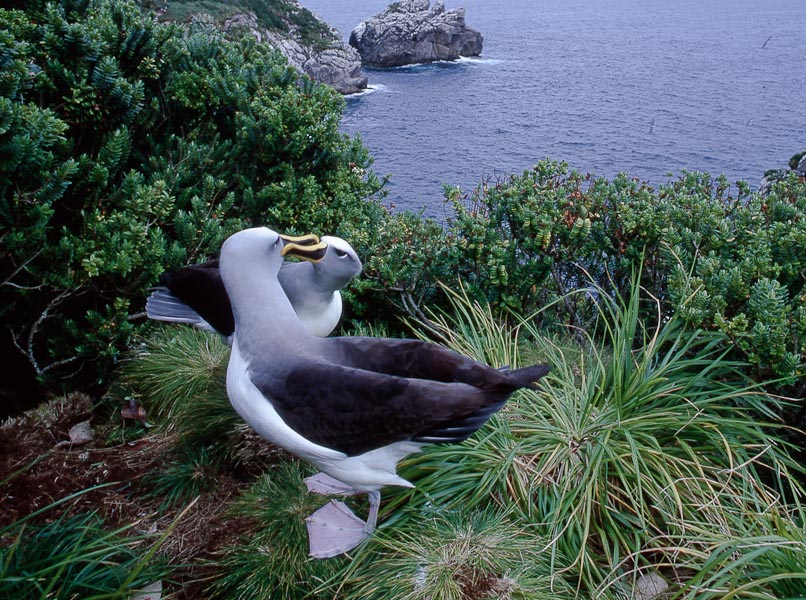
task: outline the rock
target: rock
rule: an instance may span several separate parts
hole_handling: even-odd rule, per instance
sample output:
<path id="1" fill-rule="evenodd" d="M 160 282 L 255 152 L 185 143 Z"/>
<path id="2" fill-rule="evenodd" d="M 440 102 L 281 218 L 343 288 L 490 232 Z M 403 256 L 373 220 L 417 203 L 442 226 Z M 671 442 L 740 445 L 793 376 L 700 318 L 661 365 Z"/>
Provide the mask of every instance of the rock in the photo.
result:
<path id="1" fill-rule="evenodd" d="M 783 169 L 772 169 L 765 172 L 759 187 L 759 193 L 763 196 L 768 196 L 774 183 L 787 177 L 791 171 L 801 178 L 806 178 L 806 149 L 790 157 L 788 162 L 789 170 Z"/>
<path id="2" fill-rule="evenodd" d="M 793 156 L 789 161 L 790 167 L 793 170 L 797 173 L 799 177 L 806 177 L 806 150 Z"/>
<path id="3" fill-rule="evenodd" d="M 306 74 L 316 81 L 329 85 L 342 94 L 352 94 L 367 88 L 368 79 L 362 70 L 361 59 L 357 51 L 343 42 L 340 34 L 335 30 L 327 26 L 330 35 L 321 44 L 309 45 L 302 43 L 301 37 L 290 23 L 288 32 L 273 31 L 259 25 L 257 17 L 252 11 L 244 11 L 231 16 L 223 21 L 223 28 L 229 32 L 247 32 L 254 36 L 259 42 L 271 45 L 284 55 L 292 67 L 301 72 Z M 297 1 L 294 4 L 300 10 L 304 10 Z"/>
<path id="4" fill-rule="evenodd" d="M 652 600 L 659 597 L 668 589 L 668 585 L 664 578 L 656 573 L 649 573 L 639 577 L 636 582 L 633 594 L 633 600 Z"/>
<path id="5" fill-rule="evenodd" d="M 363 73 L 361 59 L 357 51 L 353 48 L 342 43 L 336 46 L 325 48 L 320 50 L 303 45 L 293 38 L 282 36 L 275 32 L 266 32 L 267 41 L 281 52 L 295 69 L 306 74 L 316 81 L 329 85 L 342 94 L 349 94 L 356 93 L 367 88 L 369 78 Z"/>
<path id="6" fill-rule="evenodd" d="M 392 4 L 383 12 L 362 22 L 352 31 L 349 41 L 350 45 L 357 49 L 364 64 L 377 67 L 391 67 L 437 61 L 449 61 L 468 56 L 477 56 L 482 53 L 483 37 L 479 32 L 465 25 L 465 8 L 457 8 L 446 11 L 442 0 L 437 0 L 431 7 L 429 0 L 402 0 Z"/>

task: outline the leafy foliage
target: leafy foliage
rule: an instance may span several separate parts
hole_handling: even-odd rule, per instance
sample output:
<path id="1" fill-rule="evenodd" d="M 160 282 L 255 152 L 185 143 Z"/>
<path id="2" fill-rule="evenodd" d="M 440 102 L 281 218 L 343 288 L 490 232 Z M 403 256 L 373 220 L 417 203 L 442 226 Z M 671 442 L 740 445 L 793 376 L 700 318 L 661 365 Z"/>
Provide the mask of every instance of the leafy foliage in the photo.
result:
<path id="1" fill-rule="evenodd" d="M 777 384 L 799 398 L 806 392 L 806 287 L 806 182 L 793 175 L 773 185 L 768 195 L 751 194 L 745 184 L 738 183 L 734 196 L 726 180 L 688 172 L 657 190 L 621 174 L 611 181 L 569 171 L 565 164 L 546 160 L 520 175 L 480 186 L 467 202 L 456 189 L 448 189 L 447 198 L 456 211 L 443 230 L 428 221 L 397 221 L 385 227 L 378 251 L 367 263 L 368 277 L 377 277 L 384 287 L 401 291 L 402 304 L 409 314 L 422 318 L 422 307 L 443 304 L 437 281 L 453 286 L 460 282 L 473 298 L 491 303 L 497 316 L 538 313 L 542 326 L 569 325 L 591 331 L 598 316 L 583 294 L 568 294 L 592 281 L 607 294 L 629 295 L 635 265 L 643 263 L 641 284 L 661 301 L 661 314 L 651 309 L 641 315 L 651 323 L 677 312 L 687 328 L 720 331 L 728 336 L 732 357 L 750 362 L 749 373 L 758 380 L 784 378 Z"/>
<path id="2" fill-rule="evenodd" d="M 251 40 L 229 41 L 206 26 L 162 25 L 127 1 L 27 3 L 24 10 L 0 9 L 0 60 L 4 65 L 0 89 L 0 218 L 4 233 L 0 242 L 0 305 L 17 346 L 43 378 L 53 381 L 80 371 L 80 381 L 93 382 L 113 365 L 137 328 L 131 317 L 141 306 L 144 291 L 162 271 L 215 255 L 227 234 L 248 225 L 268 223 L 290 232 L 322 231 L 348 237 L 353 228 L 369 228 L 386 214 L 377 202 L 365 202 L 381 185 L 366 168 L 370 162 L 365 148 L 337 131 L 342 99 L 326 87 L 313 84 L 290 69 L 276 52 Z"/>

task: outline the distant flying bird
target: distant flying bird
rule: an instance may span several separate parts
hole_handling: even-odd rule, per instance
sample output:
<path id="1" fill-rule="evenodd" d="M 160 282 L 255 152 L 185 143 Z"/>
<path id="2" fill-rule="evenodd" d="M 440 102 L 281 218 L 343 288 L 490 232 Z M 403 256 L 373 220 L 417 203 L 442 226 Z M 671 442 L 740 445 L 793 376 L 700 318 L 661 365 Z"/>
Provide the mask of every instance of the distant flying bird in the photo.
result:
<path id="1" fill-rule="evenodd" d="M 240 231 L 226 240 L 220 253 L 220 270 L 233 310 L 235 327 L 227 377 L 227 393 L 235 411 L 263 437 L 317 467 L 322 473 L 306 480 L 310 490 L 322 493 L 368 493 L 370 508 L 367 523 L 359 519 L 342 503 L 331 501 L 307 519 L 311 555 L 318 558 L 332 557 L 358 546 L 373 530 L 377 521 L 381 487 L 388 485 L 414 487 L 395 473 L 398 461 L 429 443 L 453 443 L 463 441 L 484 425 L 517 389 L 530 387 L 550 370 L 546 364 L 517 369 L 495 369 L 437 345 L 417 340 L 358 337 L 321 338 L 311 335 L 295 313 L 278 280 L 286 244 L 277 233 L 265 227 Z"/>
<path id="2" fill-rule="evenodd" d="M 322 236 L 321 241 L 315 235 L 301 238 L 284 237 L 285 241 L 314 247 L 324 255 L 316 264 L 308 261 L 290 263 L 284 262 L 278 277 L 285 293 L 300 319 L 313 334 L 322 337 L 329 335 L 338 324 L 342 311 L 341 289 L 362 271 L 362 264 L 354 249 L 343 239 L 331 236 Z M 235 326 L 231 305 L 221 278 L 218 259 L 208 262 L 189 266 L 163 275 L 159 287 L 154 290 L 147 300 L 146 311 L 148 317 L 155 320 L 189 324 L 205 330 L 216 332 L 227 338 L 231 337 Z"/>
<path id="3" fill-rule="evenodd" d="M 765 41 L 762 45 L 761 48 L 765 48 L 770 40 L 771 40 L 772 36 L 771 34 Z"/>

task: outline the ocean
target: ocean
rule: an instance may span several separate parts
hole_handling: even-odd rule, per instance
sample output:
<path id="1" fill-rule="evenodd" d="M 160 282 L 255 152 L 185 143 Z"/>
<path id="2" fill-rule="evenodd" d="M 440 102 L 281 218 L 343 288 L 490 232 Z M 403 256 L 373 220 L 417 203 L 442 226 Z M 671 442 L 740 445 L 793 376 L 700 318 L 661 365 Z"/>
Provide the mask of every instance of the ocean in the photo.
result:
<path id="1" fill-rule="evenodd" d="M 658 187 L 685 170 L 724 174 L 729 181 L 744 180 L 755 188 L 767 169 L 784 168 L 789 157 L 806 147 L 806 11 L 801 0 L 447 0 L 446 8 L 466 7 L 466 23 L 484 34 L 484 48 L 481 58 L 384 70 L 367 70 L 372 91 L 348 98 L 341 130 L 360 137 L 375 158 L 374 170 L 381 175 L 390 174 L 388 203 L 443 220 L 450 209 L 443 201 L 443 185 L 458 186 L 468 194 L 482 181 L 519 173 L 546 157 L 567 162 L 572 169 L 611 178 L 622 171 Z M 384 10 L 387 0 L 302 0 L 303 4 L 342 32 L 345 38 L 360 21 Z"/>

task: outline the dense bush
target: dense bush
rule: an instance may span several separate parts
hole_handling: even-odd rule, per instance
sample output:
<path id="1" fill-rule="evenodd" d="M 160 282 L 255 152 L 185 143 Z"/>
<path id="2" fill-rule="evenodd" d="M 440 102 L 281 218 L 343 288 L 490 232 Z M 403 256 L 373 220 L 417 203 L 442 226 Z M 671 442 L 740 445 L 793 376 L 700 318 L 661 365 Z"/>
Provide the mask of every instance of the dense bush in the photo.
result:
<path id="1" fill-rule="evenodd" d="M 590 278 L 607 293 L 627 295 L 635 266 L 643 261 L 642 284 L 661 301 L 661 314 L 650 306 L 644 316 L 651 322 L 677 311 L 690 327 L 725 332 L 737 357 L 750 361 L 755 379 L 784 378 L 788 391 L 803 396 L 806 367 L 806 183 L 793 175 L 773 185 L 767 196 L 752 193 L 740 182 L 733 190 L 723 178 L 713 179 L 706 174 L 686 173 L 656 190 L 623 174 L 611 181 L 569 171 L 565 164 L 545 160 L 521 175 L 480 186 L 468 201 L 455 189 L 447 194 L 456 211 L 443 232 L 426 223 L 395 224 L 385 237 L 390 246 L 369 260 L 369 272 L 378 274 L 387 287 L 397 288 L 418 307 L 440 301 L 436 280 L 452 285 L 459 280 L 474 297 L 491 303 L 503 317 L 510 311 L 526 315 L 553 303 L 553 309 L 541 313 L 543 326 L 559 323 L 590 329 L 595 317 L 584 295 L 568 295 Z"/>
<path id="2" fill-rule="evenodd" d="M 333 91 L 300 78 L 276 52 L 249 39 L 234 43 L 203 27 L 159 24 L 128 2 L 62 0 L 26 3 L 24 10 L 0 9 L 0 272 L 0 311 L 17 347 L 40 377 L 50 381 L 79 372 L 83 383 L 102 377 L 136 329 L 131 317 L 141 309 L 145 291 L 163 271 L 216 254 L 225 235 L 246 225 L 268 223 L 291 232 L 313 231 L 349 235 L 352 228 L 372 229 L 371 224 L 386 214 L 377 202 L 366 202 L 381 186 L 367 168 L 370 158 L 360 143 L 338 133 L 342 99 Z"/>

